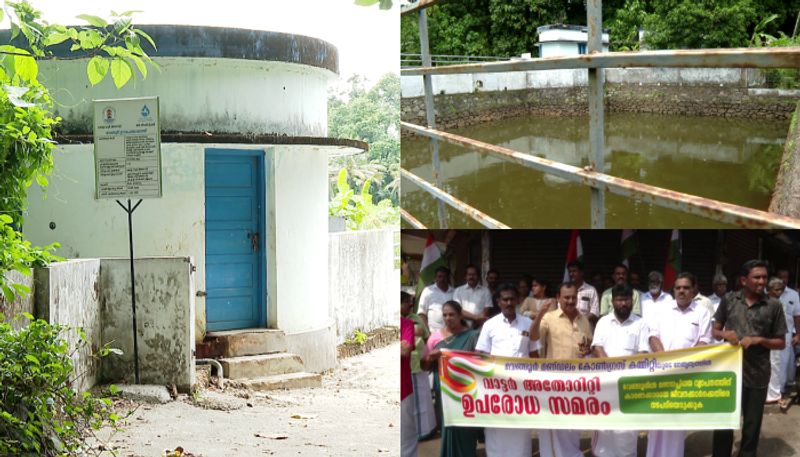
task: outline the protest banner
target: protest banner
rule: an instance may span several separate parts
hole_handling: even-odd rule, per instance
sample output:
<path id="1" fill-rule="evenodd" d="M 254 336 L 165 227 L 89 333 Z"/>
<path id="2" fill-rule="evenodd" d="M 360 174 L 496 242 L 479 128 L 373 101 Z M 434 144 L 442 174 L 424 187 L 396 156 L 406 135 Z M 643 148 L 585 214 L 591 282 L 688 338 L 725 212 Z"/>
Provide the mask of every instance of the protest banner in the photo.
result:
<path id="1" fill-rule="evenodd" d="M 738 346 L 721 344 L 650 354 L 640 354 L 624 357 L 563 360 L 498 357 L 468 352 L 443 350 L 439 369 L 442 393 L 444 424 L 448 426 L 606 430 L 703 429 L 739 429 L 740 412 L 742 349 Z"/>

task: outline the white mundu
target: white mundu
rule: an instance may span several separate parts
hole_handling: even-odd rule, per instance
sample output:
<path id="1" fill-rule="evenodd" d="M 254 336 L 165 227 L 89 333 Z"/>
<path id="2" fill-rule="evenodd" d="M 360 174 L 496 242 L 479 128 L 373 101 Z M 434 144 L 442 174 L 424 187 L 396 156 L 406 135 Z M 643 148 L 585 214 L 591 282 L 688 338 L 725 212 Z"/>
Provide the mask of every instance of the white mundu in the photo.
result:
<path id="1" fill-rule="evenodd" d="M 644 319 L 632 313 L 625 322 L 620 322 L 613 312 L 602 317 L 597 323 L 592 344 L 593 347 L 601 347 L 609 357 L 625 356 L 650 351 L 649 341 L 649 330 Z M 636 457 L 638 432 L 627 430 L 603 430 L 595 432 L 593 450 L 596 457 Z M 644 301 L 642 304 L 644 313 Z"/>
<path id="2" fill-rule="evenodd" d="M 544 429 L 538 431 L 540 456 L 543 457 L 583 457 L 584 455 L 580 448 L 580 430 L 566 430 Z"/>
<path id="3" fill-rule="evenodd" d="M 707 344 L 711 343 L 711 315 L 707 307 L 693 300 L 683 311 L 674 300 L 653 319 L 648 319 L 647 323 L 650 330 L 650 336 L 656 336 L 661 341 L 665 351 L 684 348 L 692 347 L 701 342 Z M 684 457 L 685 430 L 650 430 L 648 436 L 647 457 Z"/>
<path id="4" fill-rule="evenodd" d="M 532 321 L 528 318 L 518 314 L 513 321 L 509 322 L 503 314 L 499 314 L 484 323 L 475 350 L 495 355 L 509 357 L 529 357 L 530 353 L 539 349 L 539 342 L 535 340 L 531 341 L 528 334 Z M 485 430 L 486 449 L 488 457 L 530 457 L 532 453 L 532 438 L 530 429 L 489 428 L 488 426 Z"/>

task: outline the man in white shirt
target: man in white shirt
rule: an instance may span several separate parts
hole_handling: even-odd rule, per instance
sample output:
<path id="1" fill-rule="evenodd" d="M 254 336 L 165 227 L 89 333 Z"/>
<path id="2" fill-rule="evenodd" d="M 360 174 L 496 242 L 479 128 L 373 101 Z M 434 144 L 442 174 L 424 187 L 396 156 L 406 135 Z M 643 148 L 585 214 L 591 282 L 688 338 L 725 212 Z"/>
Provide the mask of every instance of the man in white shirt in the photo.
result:
<path id="1" fill-rule="evenodd" d="M 615 284 L 628 283 L 628 275 L 629 271 L 627 266 L 623 264 L 619 264 L 614 267 L 612 278 Z M 611 288 L 607 288 L 602 294 L 600 300 L 600 315 L 602 316 L 612 312 L 611 297 Z M 637 315 L 641 316 L 641 307 L 640 294 L 638 290 L 634 289 L 633 292 L 633 305 L 632 312 Z"/>
<path id="2" fill-rule="evenodd" d="M 712 317 L 708 309 L 693 300 L 697 282 L 694 275 L 685 272 L 678 275 L 674 285 L 675 300 L 652 318 L 647 320 L 650 336 L 649 341 L 652 352 L 656 353 L 708 344 L 712 341 L 711 332 Z M 685 430 L 651 430 L 648 435 L 647 457 L 680 457 L 684 456 Z"/>
<path id="3" fill-rule="evenodd" d="M 780 301 L 783 307 L 786 321 L 787 332 L 785 336 L 785 349 L 770 350 L 770 356 L 771 372 L 766 401 L 768 403 L 774 403 L 779 401 L 782 408 L 788 407 L 788 398 L 784 397 L 786 382 L 794 382 L 796 366 L 793 359 L 794 351 L 792 343 L 798 338 L 794 335 L 797 326 L 800 322 L 800 306 L 790 295 L 785 293 L 786 285 L 780 277 L 773 277 L 768 282 L 767 287 L 768 295 Z"/>
<path id="4" fill-rule="evenodd" d="M 513 284 L 504 284 L 498 288 L 498 304 L 502 313 L 486 321 L 483 326 L 476 347 L 476 351 L 498 356 L 513 357 L 538 357 L 539 342 L 535 340 L 530 340 L 529 330 L 532 323 L 531 319 L 517 314 L 515 310 L 519 300 L 518 293 Z M 530 457 L 532 453 L 531 429 L 492 428 L 488 427 L 484 429 L 487 457 Z"/>
<path id="5" fill-rule="evenodd" d="M 595 325 L 600 315 L 600 308 L 597 290 L 592 286 L 585 282 L 583 276 L 584 272 L 583 265 L 580 261 L 575 260 L 567 263 L 567 268 L 570 281 L 576 285 L 577 289 L 577 309 L 588 318 L 592 325 Z"/>
<path id="6" fill-rule="evenodd" d="M 671 294 L 662 290 L 663 280 L 663 275 L 657 271 L 651 271 L 648 275 L 648 291 L 641 295 L 641 307 L 642 317 L 647 319 L 649 314 L 656 312 L 661 308 L 672 302 L 673 298 Z"/>
<path id="7" fill-rule="evenodd" d="M 453 300 L 457 301 L 462 307 L 462 316 L 468 320 L 470 326 L 474 321 L 479 327 L 486 319 L 484 311 L 492 306 L 491 295 L 488 288 L 479 284 L 480 274 L 476 265 L 468 265 L 466 268 L 465 284 L 456 288 L 453 294 Z"/>
<path id="8" fill-rule="evenodd" d="M 424 288 L 420 296 L 418 313 L 431 331 L 431 333 L 444 327 L 444 323 L 442 315 L 442 305 L 453 298 L 453 288 L 449 285 L 450 277 L 450 270 L 446 267 L 438 267 L 435 272 L 435 279 L 434 283 Z"/>
<path id="9" fill-rule="evenodd" d="M 720 302 L 727 292 L 727 278 L 722 274 L 718 274 L 714 276 L 712 283 L 713 294 L 708 297 L 710 301 L 713 306 L 715 312 Z"/>
<path id="10" fill-rule="evenodd" d="M 702 306 L 706 308 L 712 316 L 715 312 L 715 307 L 709 297 L 702 295 L 699 291 L 698 287 L 695 285 L 693 290 L 694 294 L 692 300 Z"/>
<path id="11" fill-rule="evenodd" d="M 626 356 L 649 351 L 649 330 L 643 319 L 632 313 L 632 302 L 633 288 L 627 284 L 617 284 L 612 289 L 612 304 L 615 311 L 602 317 L 596 326 L 592 343 L 593 355 L 598 358 Z M 593 452 L 596 457 L 636 457 L 638 432 L 627 430 L 596 431 Z"/>
<path id="12" fill-rule="evenodd" d="M 786 306 L 793 306 L 795 311 L 800 311 L 800 296 L 796 290 L 789 287 L 789 269 L 778 269 L 776 273 L 777 277 L 781 279 L 785 287 L 783 292 L 778 299 Z M 794 349 L 800 342 L 800 332 L 797 332 L 798 325 L 795 325 L 798 318 L 796 314 L 792 318 L 787 315 L 787 326 L 789 329 L 789 333 L 792 337 L 791 341 L 788 341 L 784 356 L 791 362 L 794 356 Z M 795 384 L 795 365 L 788 362 L 786 375 L 788 384 Z"/>

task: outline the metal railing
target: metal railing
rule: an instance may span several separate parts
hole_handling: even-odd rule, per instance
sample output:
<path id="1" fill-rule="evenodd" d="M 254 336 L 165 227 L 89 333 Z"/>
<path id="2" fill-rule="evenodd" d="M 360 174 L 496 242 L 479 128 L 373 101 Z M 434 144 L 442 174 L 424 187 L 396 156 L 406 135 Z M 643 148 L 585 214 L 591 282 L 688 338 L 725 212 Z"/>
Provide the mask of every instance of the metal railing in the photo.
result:
<path id="1" fill-rule="evenodd" d="M 495 56 L 483 56 L 461 55 L 431 55 L 431 62 L 433 66 L 444 64 L 463 64 L 475 62 L 483 62 L 508 61 L 511 57 Z M 419 67 L 423 63 L 422 54 L 406 53 L 400 53 L 400 60 L 401 68 L 408 68 Z"/>
<path id="2" fill-rule="evenodd" d="M 448 228 L 445 203 L 487 227 L 508 227 L 443 190 L 439 157 L 439 140 L 477 151 L 493 154 L 526 166 L 591 188 L 591 228 L 605 228 L 605 193 L 609 192 L 655 205 L 742 227 L 755 228 L 800 228 L 800 219 L 789 217 L 623 179 L 603 173 L 604 155 L 604 88 L 603 69 L 632 67 L 751 68 L 800 68 L 800 48 L 756 48 L 629 52 L 602 52 L 602 38 L 601 0 L 587 0 L 588 54 L 575 56 L 501 62 L 473 63 L 433 67 L 429 53 L 426 8 L 446 0 L 422 0 L 402 10 L 402 14 L 418 11 L 420 42 L 423 66 L 400 70 L 403 76 L 421 75 L 423 79 L 427 128 L 401 121 L 401 129 L 430 138 L 433 174 L 433 184 L 401 168 L 401 175 L 433 196 L 437 201 L 438 222 L 441 228 Z M 435 120 L 432 84 L 432 75 L 550 70 L 588 68 L 588 81 L 590 166 L 583 168 L 557 162 L 437 130 Z M 404 221 L 415 226 L 423 225 L 405 210 L 400 214 Z"/>

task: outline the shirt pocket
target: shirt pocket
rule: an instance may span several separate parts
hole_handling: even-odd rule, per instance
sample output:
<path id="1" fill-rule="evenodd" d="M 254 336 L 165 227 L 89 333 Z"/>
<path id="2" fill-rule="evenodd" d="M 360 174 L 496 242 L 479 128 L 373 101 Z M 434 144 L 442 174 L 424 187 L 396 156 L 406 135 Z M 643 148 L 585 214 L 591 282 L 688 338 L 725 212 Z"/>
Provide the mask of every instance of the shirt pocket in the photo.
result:
<path id="1" fill-rule="evenodd" d="M 526 357 L 529 355 L 529 351 L 530 341 L 529 337 L 522 332 L 517 332 L 512 338 L 511 346 L 514 352 L 521 354 Z"/>
<path id="2" fill-rule="evenodd" d="M 680 326 L 678 330 L 678 335 L 680 340 L 682 340 L 683 344 L 681 344 L 680 348 L 690 347 L 695 345 L 698 339 L 699 335 L 699 323 L 691 322 Z"/>
<path id="3" fill-rule="evenodd" d="M 639 338 L 637 334 L 631 333 L 627 333 L 625 336 L 623 341 L 624 345 L 624 349 L 629 352 L 634 353 L 638 352 L 637 347 Z"/>

